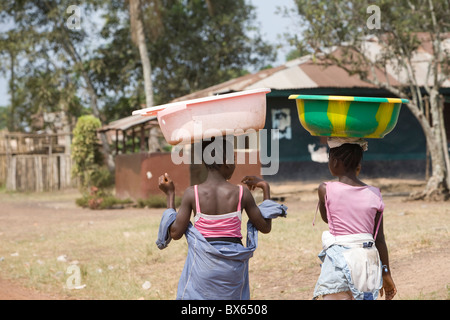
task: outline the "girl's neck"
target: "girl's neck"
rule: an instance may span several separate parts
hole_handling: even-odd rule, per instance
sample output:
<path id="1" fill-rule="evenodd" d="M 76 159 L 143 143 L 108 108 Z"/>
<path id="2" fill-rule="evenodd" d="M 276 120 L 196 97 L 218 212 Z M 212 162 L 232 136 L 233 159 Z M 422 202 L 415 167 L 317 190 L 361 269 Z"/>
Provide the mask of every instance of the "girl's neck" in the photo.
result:
<path id="1" fill-rule="evenodd" d="M 362 181 L 359 180 L 356 174 L 357 173 L 352 172 L 350 173 L 348 173 L 338 176 L 339 180 L 339 182 L 354 186 L 358 186 L 365 185 Z"/>
<path id="2" fill-rule="evenodd" d="M 226 180 L 221 173 L 217 170 L 208 170 L 208 174 L 205 182 L 210 183 L 221 183 L 226 182 Z"/>

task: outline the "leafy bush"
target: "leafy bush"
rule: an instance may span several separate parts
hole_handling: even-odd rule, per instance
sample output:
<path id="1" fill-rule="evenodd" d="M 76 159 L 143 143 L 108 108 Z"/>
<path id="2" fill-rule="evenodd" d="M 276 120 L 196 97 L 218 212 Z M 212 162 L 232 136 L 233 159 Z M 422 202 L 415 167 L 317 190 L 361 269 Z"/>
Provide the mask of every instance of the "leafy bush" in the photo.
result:
<path id="1" fill-rule="evenodd" d="M 111 208 L 116 205 L 120 204 L 131 203 L 131 200 L 121 200 L 114 197 L 106 190 L 114 184 L 114 178 L 107 167 L 103 163 L 104 158 L 100 150 L 100 146 L 97 135 L 97 131 L 101 126 L 100 120 L 91 115 L 79 117 L 73 133 L 72 152 L 71 156 L 73 161 L 72 175 L 78 179 L 80 190 L 83 196 L 75 201 L 78 206 L 94 209 L 102 209 Z"/>
<path id="2" fill-rule="evenodd" d="M 132 199 L 124 199 L 126 200 L 119 199 L 110 194 L 109 193 L 95 187 L 91 187 L 91 190 L 89 194 L 85 194 L 80 198 L 76 199 L 76 204 L 81 207 L 86 208 L 95 209 L 93 210 L 102 209 L 110 209 L 117 205 L 121 205 L 133 203 Z"/>
<path id="3" fill-rule="evenodd" d="M 73 139 L 71 149 L 71 156 L 73 161 L 72 172 L 73 177 L 77 177 L 80 184 L 80 189 L 85 192 L 92 186 L 103 187 L 107 185 L 112 179 L 108 169 L 103 164 L 103 156 L 100 150 L 100 146 L 97 135 L 97 131 L 101 126 L 100 120 L 91 115 L 87 115 L 79 118 L 73 132 Z"/>
<path id="4" fill-rule="evenodd" d="M 96 170 L 90 175 L 90 182 L 92 186 L 96 186 L 100 189 L 104 189 L 112 187 L 114 184 L 114 177 L 106 166 L 101 166 L 103 167 L 100 167 Z"/>

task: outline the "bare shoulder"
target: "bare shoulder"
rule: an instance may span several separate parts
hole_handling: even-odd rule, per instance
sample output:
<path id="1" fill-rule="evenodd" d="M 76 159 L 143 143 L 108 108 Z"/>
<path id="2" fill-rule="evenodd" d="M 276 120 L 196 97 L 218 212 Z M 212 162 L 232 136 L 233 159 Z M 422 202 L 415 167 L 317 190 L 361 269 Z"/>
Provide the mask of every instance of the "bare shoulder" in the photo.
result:
<path id="1" fill-rule="evenodd" d="M 319 198 L 320 200 L 324 200 L 326 193 L 326 182 L 322 182 L 319 186 L 318 188 L 318 192 Z"/>
<path id="2" fill-rule="evenodd" d="M 322 182 L 319 186 L 318 189 L 319 193 L 321 193 L 325 194 L 326 192 L 326 182 Z"/>
<path id="3" fill-rule="evenodd" d="M 255 205 L 255 201 L 253 196 L 251 192 L 248 187 L 244 186 L 243 187 L 243 193 L 242 198 L 243 206 L 245 207 L 248 205 L 253 206 Z"/>
<path id="4" fill-rule="evenodd" d="M 183 194 L 183 199 L 188 200 L 194 199 L 195 197 L 195 193 L 194 186 L 189 186 L 191 187 L 186 188 Z"/>

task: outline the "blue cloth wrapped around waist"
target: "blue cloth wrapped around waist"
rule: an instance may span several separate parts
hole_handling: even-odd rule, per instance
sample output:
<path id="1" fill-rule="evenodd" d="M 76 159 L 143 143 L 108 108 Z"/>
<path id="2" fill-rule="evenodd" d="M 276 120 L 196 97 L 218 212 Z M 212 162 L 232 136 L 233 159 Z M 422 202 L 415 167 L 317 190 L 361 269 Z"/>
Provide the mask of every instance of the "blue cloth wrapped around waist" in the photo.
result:
<path id="1" fill-rule="evenodd" d="M 247 226 L 247 240 L 246 247 L 239 244 L 223 241 L 208 242 L 190 222 L 185 233 L 188 245 L 188 252 L 185 264 L 178 284 L 177 299 L 192 300 L 250 300 L 250 295 L 248 275 L 248 263 L 257 247 L 258 241 L 258 230 L 249 220 Z M 165 249 L 171 241 L 169 230 L 170 225 L 174 222 L 177 214 L 174 209 L 167 209 L 163 214 L 160 224 L 156 243 L 159 249 Z M 287 207 L 270 200 L 265 200 L 259 206 L 262 216 L 267 219 L 272 219 L 280 216 L 287 217 Z"/>

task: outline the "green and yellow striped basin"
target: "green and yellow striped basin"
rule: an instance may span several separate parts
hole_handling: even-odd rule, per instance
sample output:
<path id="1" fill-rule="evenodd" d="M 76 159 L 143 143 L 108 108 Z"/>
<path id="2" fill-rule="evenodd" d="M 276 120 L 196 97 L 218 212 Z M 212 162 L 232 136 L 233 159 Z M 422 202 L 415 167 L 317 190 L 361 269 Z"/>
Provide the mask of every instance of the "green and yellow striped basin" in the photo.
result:
<path id="1" fill-rule="evenodd" d="M 350 137 L 369 138 L 382 138 L 387 134 L 393 130 L 397 122 L 402 103 L 409 103 L 407 99 L 389 98 L 365 97 L 310 95 L 291 95 L 288 99 L 296 99 L 297 107 L 300 121 L 302 125 L 311 135 L 316 136 Z"/>

